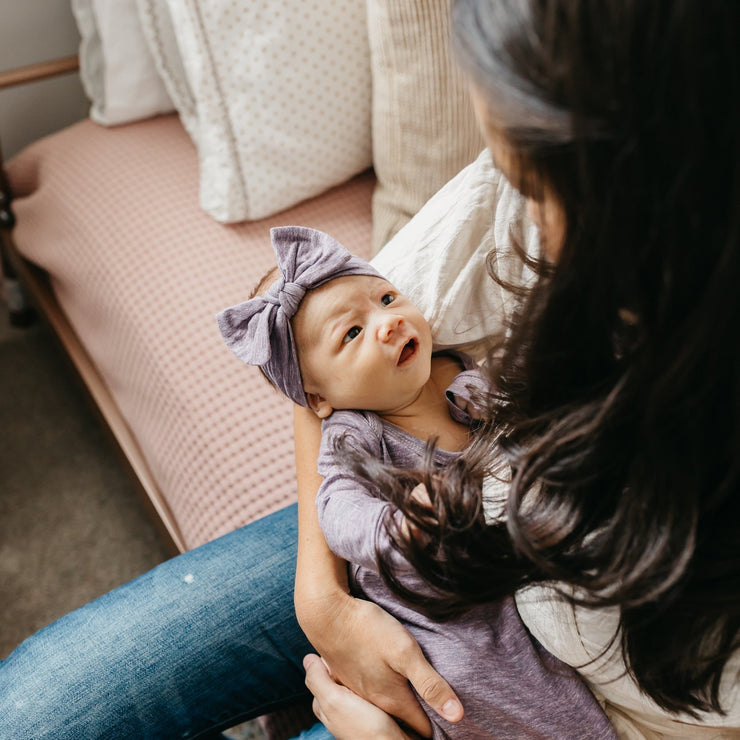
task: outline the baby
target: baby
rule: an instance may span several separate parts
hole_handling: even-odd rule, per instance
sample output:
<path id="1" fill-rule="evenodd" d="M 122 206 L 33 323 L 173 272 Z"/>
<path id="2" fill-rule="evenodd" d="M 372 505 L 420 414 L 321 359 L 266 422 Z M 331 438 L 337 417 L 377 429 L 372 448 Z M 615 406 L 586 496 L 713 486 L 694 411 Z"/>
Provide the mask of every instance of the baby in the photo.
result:
<path id="1" fill-rule="evenodd" d="M 349 562 L 352 593 L 377 603 L 402 622 L 418 642 L 432 665 L 445 677 L 464 705 L 465 717 L 458 723 L 448 723 L 425 706 L 436 738 L 544 738 L 569 740 L 616 737 L 593 695 L 572 671 L 535 645 L 520 620 L 512 599 L 470 608 L 463 616 L 439 624 L 402 601 L 379 573 L 379 559 L 392 564 L 400 584 L 415 577 L 392 546 L 386 527 L 391 520 L 403 527 L 402 515 L 385 500 L 381 489 L 352 471 L 340 449 L 345 448 L 395 467 L 419 469 L 430 439 L 436 439 L 433 463 L 441 468 L 455 460 L 467 444 L 475 410 L 476 390 L 486 386 L 471 358 L 457 352 L 434 353 L 430 328 L 419 310 L 364 260 L 358 259 L 325 233 L 302 227 L 282 227 L 270 231 L 281 277 L 262 295 L 221 312 L 217 322 L 228 346 L 243 362 L 260 366 L 272 383 L 294 402 L 312 409 L 322 420 L 322 442 L 318 468 L 324 480 L 317 495 L 318 519 L 331 550 Z M 523 700 L 523 695 L 550 697 L 546 711 Z M 574 732 L 574 713 L 582 719 Z"/>

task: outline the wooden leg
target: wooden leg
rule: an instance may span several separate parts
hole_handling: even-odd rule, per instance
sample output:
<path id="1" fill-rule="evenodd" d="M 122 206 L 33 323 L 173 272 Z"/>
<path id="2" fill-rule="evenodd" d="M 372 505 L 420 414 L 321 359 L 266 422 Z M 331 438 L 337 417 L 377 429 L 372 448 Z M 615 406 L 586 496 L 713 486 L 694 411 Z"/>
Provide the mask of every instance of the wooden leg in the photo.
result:
<path id="1" fill-rule="evenodd" d="M 35 322 L 37 315 L 27 297 L 26 292 L 8 256 L 8 250 L 6 242 L 7 236 L 4 232 L 0 241 L 0 248 L 2 259 L 2 292 L 6 302 L 11 326 L 21 328 L 30 326 Z"/>
<path id="2" fill-rule="evenodd" d="M 26 327 L 34 323 L 36 317 L 36 313 L 28 300 L 21 282 L 11 260 L 9 244 L 11 230 L 15 224 L 15 218 L 11 207 L 12 193 L 3 165 L 2 156 L 0 151 L 0 251 L 3 295 L 8 307 L 10 324 L 16 327 Z"/>

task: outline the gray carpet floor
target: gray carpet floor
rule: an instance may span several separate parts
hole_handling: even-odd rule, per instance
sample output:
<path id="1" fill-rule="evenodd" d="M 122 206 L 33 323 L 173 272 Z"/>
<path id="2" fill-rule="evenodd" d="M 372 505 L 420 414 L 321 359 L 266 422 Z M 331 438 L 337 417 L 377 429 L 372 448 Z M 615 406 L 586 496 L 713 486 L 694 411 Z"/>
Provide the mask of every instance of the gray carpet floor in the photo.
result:
<path id="1" fill-rule="evenodd" d="M 160 563 L 168 556 L 138 497 L 138 493 L 88 403 L 85 394 L 47 329 L 40 323 L 28 329 L 10 328 L 4 306 L 0 304 L 0 475 L 0 601 L 3 605 L 0 635 L 0 655 L 4 656 L 24 637 L 63 614 Z"/>
<path id="2" fill-rule="evenodd" d="M 93 411 L 80 384 L 47 328 L 41 322 L 26 330 L 10 327 L 4 305 L 0 303 L 0 596 L 0 658 L 6 656 L 25 637 L 73 609 L 148 570 L 168 557 L 138 495 L 137 489 Z M 241 740 L 263 736 L 253 722 L 230 734 Z"/>

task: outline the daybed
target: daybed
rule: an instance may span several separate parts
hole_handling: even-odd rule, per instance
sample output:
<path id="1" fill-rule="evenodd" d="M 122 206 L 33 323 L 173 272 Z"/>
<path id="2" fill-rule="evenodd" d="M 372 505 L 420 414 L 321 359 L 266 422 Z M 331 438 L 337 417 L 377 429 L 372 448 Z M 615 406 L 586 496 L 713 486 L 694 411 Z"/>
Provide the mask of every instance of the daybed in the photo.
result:
<path id="1" fill-rule="evenodd" d="M 3 238 L 7 267 L 19 271 L 29 292 L 58 334 L 130 464 L 173 552 L 192 548 L 295 500 L 290 405 L 266 386 L 258 371 L 243 365 L 224 348 L 214 318 L 218 310 L 244 299 L 272 262 L 268 228 L 283 223 L 321 228 L 366 257 L 383 243 L 443 184 L 483 148 L 462 83 L 448 57 L 446 32 L 449 0 L 352 0 L 314 5 L 292 1 L 208 3 L 141 0 L 115 4 L 79 0 L 73 3 L 82 36 L 81 72 L 92 101 L 91 118 L 29 146 L 6 166 L 15 224 L 11 239 Z M 2 213 L 7 227 L 13 225 L 7 194 Z M 271 736 L 287 736 L 288 729 L 273 722 Z M 126 9 L 127 23 L 110 16 Z M 134 42 L 123 32 L 135 26 Z"/>

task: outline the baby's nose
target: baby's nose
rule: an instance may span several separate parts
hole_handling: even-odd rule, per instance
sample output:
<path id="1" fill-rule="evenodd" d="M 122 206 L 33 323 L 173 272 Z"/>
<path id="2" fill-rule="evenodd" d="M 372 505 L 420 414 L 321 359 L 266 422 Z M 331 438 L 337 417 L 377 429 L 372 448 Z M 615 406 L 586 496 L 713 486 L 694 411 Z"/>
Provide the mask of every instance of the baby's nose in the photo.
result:
<path id="1" fill-rule="evenodd" d="M 386 342 L 390 341 L 402 322 L 401 317 L 393 316 L 386 316 L 379 323 L 377 334 L 379 341 Z"/>

